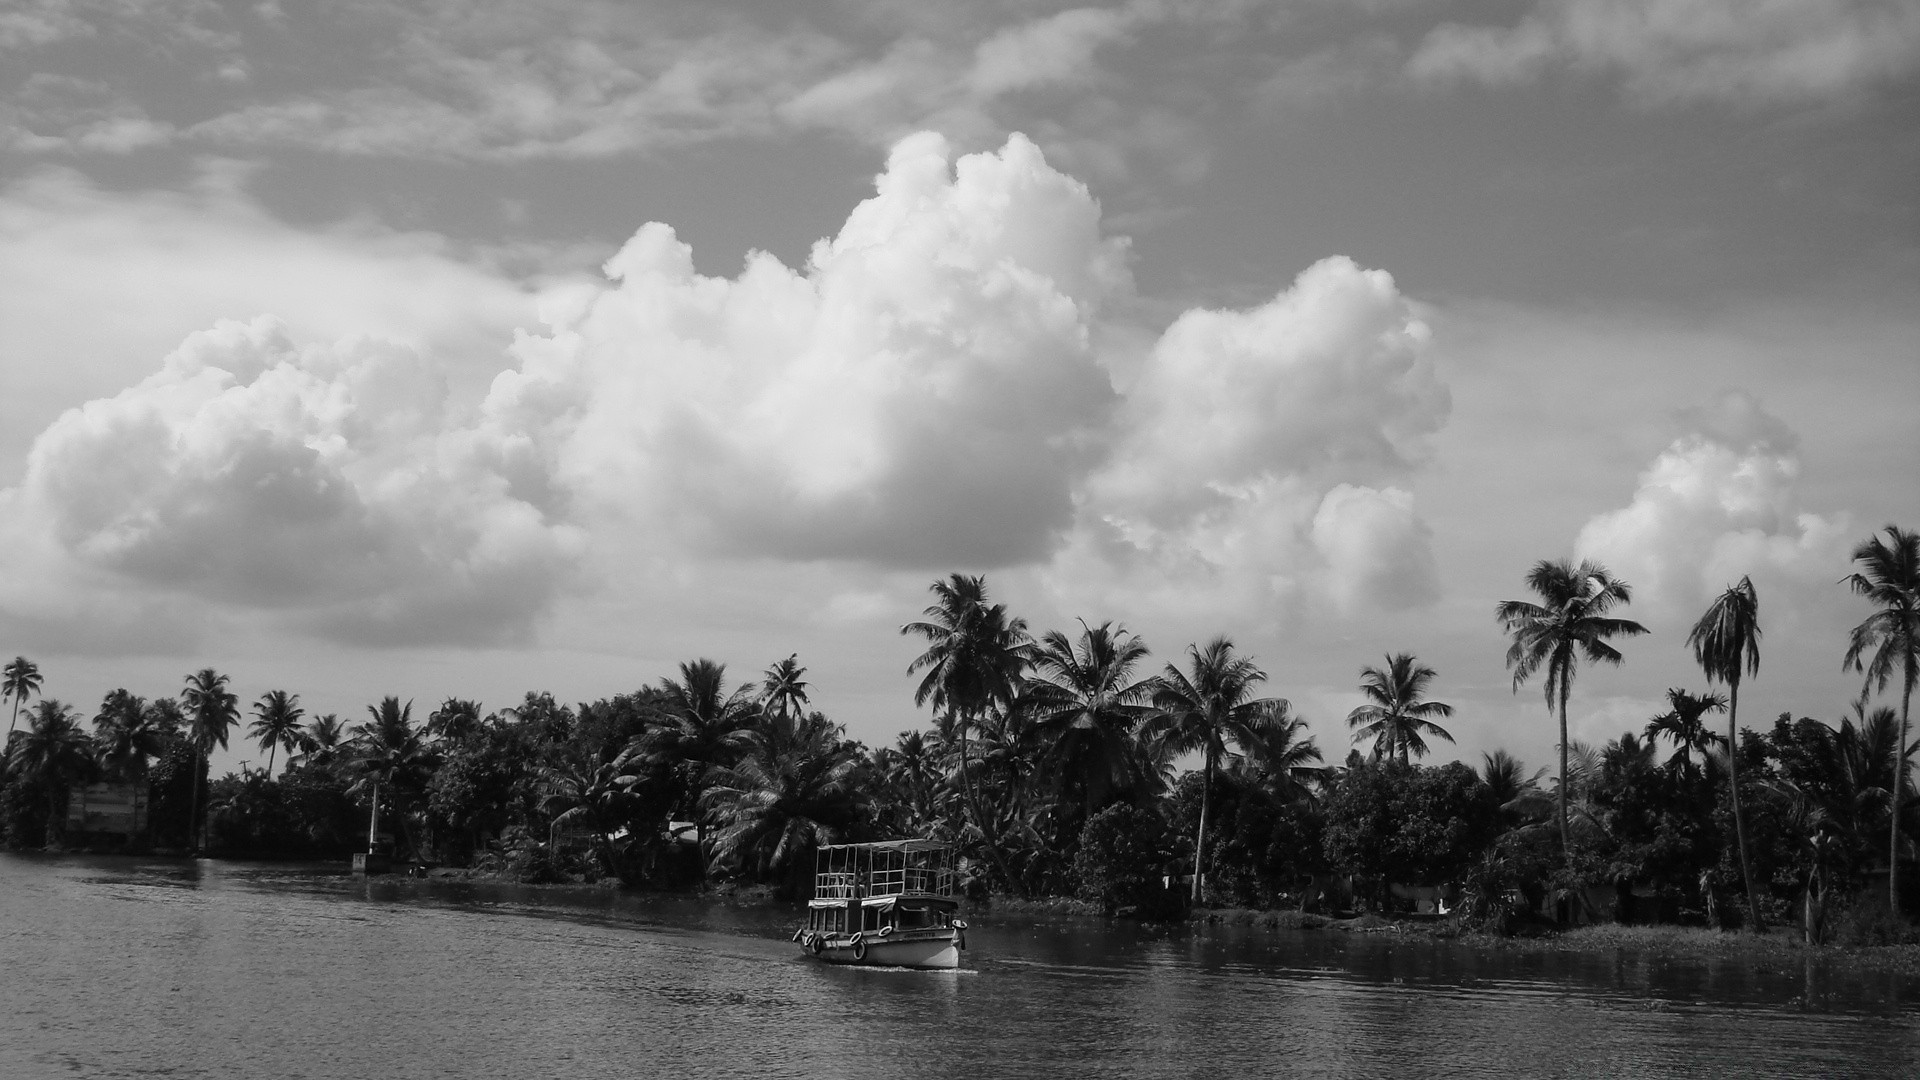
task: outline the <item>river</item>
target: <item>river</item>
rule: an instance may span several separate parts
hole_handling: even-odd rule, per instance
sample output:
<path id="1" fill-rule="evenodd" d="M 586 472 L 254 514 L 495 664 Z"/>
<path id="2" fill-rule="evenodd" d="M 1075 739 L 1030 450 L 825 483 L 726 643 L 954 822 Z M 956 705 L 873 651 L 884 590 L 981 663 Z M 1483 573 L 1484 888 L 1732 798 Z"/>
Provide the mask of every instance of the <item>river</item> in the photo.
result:
<path id="1" fill-rule="evenodd" d="M 348 876 L 336 867 L 0 855 L 0 1077 L 347 1078 L 849 1077 L 1920 1076 L 1920 985 L 1895 974 L 1861 974 L 1817 962 L 1789 971 L 1756 972 L 1740 961 L 1656 961 L 1643 957 L 1515 953 L 1391 935 L 1145 926 L 1083 919 L 976 916 L 959 973 L 836 968 L 805 960 L 788 940 L 793 910 L 608 893 L 572 894 L 503 886 Z"/>

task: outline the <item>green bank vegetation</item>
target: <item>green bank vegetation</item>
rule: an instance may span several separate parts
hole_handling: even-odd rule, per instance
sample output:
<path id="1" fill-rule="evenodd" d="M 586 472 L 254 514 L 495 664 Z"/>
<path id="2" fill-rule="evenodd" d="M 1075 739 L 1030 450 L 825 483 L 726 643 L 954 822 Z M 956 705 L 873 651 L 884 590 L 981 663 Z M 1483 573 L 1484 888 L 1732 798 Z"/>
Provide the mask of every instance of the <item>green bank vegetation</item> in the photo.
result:
<path id="1" fill-rule="evenodd" d="M 66 832 L 66 799 L 78 786 L 104 779 L 149 792 L 149 825 L 132 845 L 264 857 L 339 858 L 365 847 L 373 807 L 399 858 L 531 881 L 606 880 L 663 889 L 723 881 L 802 891 L 817 844 L 911 835 L 952 841 L 964 855 L 973 890 L 1035 905 L 1066 896 L 1108 911 L 1170 914 L 1188 905 L 1316 914 L 1405 911 L 1417 895 L 1501 931 L 1544 917 L 1581 920 L 1611 894 L 1621 915 L 1719 926 L 1797 923 L 1812 940 L 1904 941 L 1917 827 L 1907 715 L 1920 661 L 1920 536 L 1891 526 L 1858 546 L 1846 584 L 1869 609 L 1835 658 L 1863 677 L 1862 695 L 1835 721 L 1779 714 L 1770 724 L 1741 726 L 1741 684 L 1762 662 L 1760 597 L 1745 578 L 1712 603 L 1688 637 L 1702 683 L 1666 691 L 1667 709 L 1601 746 L 1567 740 L 1567 710 L 1583 665 L 1620 664 L 1643 627 L 1627 618 L 1632 589 L 1595 563 L 1539 562 L 1523 578 L 1527 596 L 1497 605 L 1515 692 L 1538 686 L 1561 737 L 1555 769 L 1533 771 L 1502 750 L 1469 763 L 1424 764 L 1435 743 L 1451 741 L 1438 673 L 1408 653 L 1388 653 L 1358 676 L 1367 703 L 1346 717 L 1354 748 L 1330 759 L 1255 661 L 1225 637 L 1190 645 L 1157 664 L 1143 639 L 1112 621 L 1038 633 L 989 596 L 984 579 L 957 574 L 935 582 L 924 614 L 901 629 L 923 649 L 908 669 L 915 703 L 931 708 L 932 724 L 869 748 L 811 706 L 806 670 L 794 655 L 736 683 L 723 664 L 700 658 L 629 694 L 570 706 L 543 692 L 499 710 L 454 697 L 423 710 L 389 697 L 357 717 L 308 716 L 295 693 L 273 690 L 243 710 L 219 671 L 194 671 L 174 697 L 110 692 L 90 721 L 42 692 L 38 667 L 19 657 L 0 671 L 12 718 L 0 796 L 0 840 L 16 848 L 109 842 Z M 268 766 L 210 780 L 209 754 L 235 737 L 257 744 Z"/>

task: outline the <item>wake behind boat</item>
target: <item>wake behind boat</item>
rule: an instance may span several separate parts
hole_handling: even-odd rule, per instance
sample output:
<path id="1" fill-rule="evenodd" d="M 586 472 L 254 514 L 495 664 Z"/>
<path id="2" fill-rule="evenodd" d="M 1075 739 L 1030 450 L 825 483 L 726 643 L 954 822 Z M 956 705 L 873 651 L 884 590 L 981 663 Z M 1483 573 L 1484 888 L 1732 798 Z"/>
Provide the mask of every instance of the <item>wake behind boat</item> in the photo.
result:
<path id="1" fill-rule="evenodd" d="M 795 931 L 794 938 L 809 955 L 830 963 L 934 969 L 956 969 L 965 943 L 966 923 L 956 917 L 953 856 L 950 846 L 925 839 L 827 846 L 817 853 L 815 882 L 806 925 Z"/>

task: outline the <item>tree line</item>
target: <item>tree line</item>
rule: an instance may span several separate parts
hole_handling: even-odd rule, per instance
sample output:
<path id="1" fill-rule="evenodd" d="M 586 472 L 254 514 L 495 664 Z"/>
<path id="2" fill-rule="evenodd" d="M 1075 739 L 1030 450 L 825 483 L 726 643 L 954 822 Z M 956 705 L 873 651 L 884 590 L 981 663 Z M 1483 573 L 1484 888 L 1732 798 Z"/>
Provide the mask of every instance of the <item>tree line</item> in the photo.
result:
<path id="1" fill-rule="evenodd" d="M 1841 661 L 1864 679 L 1861 695 L 1836 723 L 1781 714 L 1768 729 L 1740 726 L 1740 684 L 1760 666 L 1759 595 L 1745 577 L 1713 601 L 1687 637 L 1705 686 L 1667 690 L 1665 711 L 1598 747 L 1568 738 L 1567 708 L 1581 664 L 1622 664 L 1621 644 L 1647 630 L 1625 617 L 1632 589 L 1595 562 L 1541 561 L 1523 579 L 1530 596 L 1497 605 L 1514 690 L 1538 684 L 1560 735 L 1554 776 L 1496 750 L 1477 763 L 1424 764 L 1453 709 L 1429 697 L 1439 673 L 1406 652 L 1361 669 L 1363 704 L 1346 717 L 1354 747 L 1330 762 L 1286 699 L 1262 693 L 1268 676 L 1226 636 L 1195 644 L 1155 672 L 1146 641 L 1113 621 L 1039 633 L 988 595 L 984 578 L 956 573 L 934 583 L 923 617 L 900 628 L 924 648 L 907 669 L 932 724 L 868 748 L 814 708 L 797 654 L 734 686 L 721 663 L 702 658 L 635 692 L 570 707 L 541 692 L 500 710 L 449 697 L 416 722 L 412 704 L 386 697 L 356 723 L 305 713 L 296 694 L 274 689 L 251 704 L 245 730 L 268 764 L 210 781 L 207 761 L 244 721 L 227 676 L 208 668 L 189 675 L 177 695 L 146 700 L 122 688 L 106 695 L 88 730 L 70 706 L 40 696 L 40 672 L 23 657 L 0 669 L 12 713 L 0 786 L 0 840 L 17 848 L 63 843 L 66 799 L 76 786 L 105 778 L 149 792 L 147 842 L 156 847 L 284 857 L 334 857 L 388 842 L 407 860 L 467 865 L 526 881 L 614 877 L 639 886 L 682 887 L 713 877 L 804 890 L 814 848 L 835 842 L 923 835 L 955 844 L 977 890 L 1020 896 L 1078 895 L 1115 909 L 1186 903 L 1271 907 L 1393 907 L 1396 886 L 1445 886 L 1468 913 L 1501 924 L 1611 888 L 1668 913 L 1752 926 L 1860 907 L 1883 876 L 1882 912 L 1899 912 L 1916 829 L 1907 715 L 1920 661 L 1920 535 L 1891 526 L 1858 546 L 1846 584 L 1873 607 L 1849 637 Z M 1893 683 L 1900 708 L 1871 703 Z"/>

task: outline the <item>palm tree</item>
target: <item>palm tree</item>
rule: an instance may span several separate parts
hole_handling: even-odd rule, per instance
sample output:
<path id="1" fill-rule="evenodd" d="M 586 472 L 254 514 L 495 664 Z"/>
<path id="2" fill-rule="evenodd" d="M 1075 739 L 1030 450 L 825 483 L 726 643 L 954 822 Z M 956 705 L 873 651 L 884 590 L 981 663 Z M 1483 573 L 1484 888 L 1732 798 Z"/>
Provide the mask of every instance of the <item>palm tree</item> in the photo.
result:
<path id="1" fill-rule="evenodd" d="M 1882 692 L 1897 666 L 1902 673 L 1899 739 L 1896 743 L 1889 845 L 1888 883 L 1890 911 L 1899 913 L 1898 863 L 1901 805 L 1908 783 L 1907 744 L 1911 696 L 1920 677 L 1920 535 L 1889 525 L 1884 528 L 1885 539 L 1876 536 L 1856 546 L 1851 559 L 1861 567 L 1844 580 L 1856 594 L 1865 596 L 1880 609 L 1853 628 L 1844 662 L 1846 670 L 1864 672 L 1866 686 Z"/>
<path id="2" fill-rule="evenodd" d="M 808 669 L 797 664 L 797 654 L 793 654 L 768 668 L 764 674 L 758 705 L 765 714 L 778 720 L 789 727 L 802 713 L 809 701 L 808 684 L 803 677 Z"/>
<path id="3" fill-rule="evenodd" d="M 1267 678 L 1250 658 L 1238 656 L 1231 641 L 1222 635 L 1203 648 L 1196 644 L 1189 646 L 1189 673 L 1168 663 L 1152 698 L 1156 713 L 1149 723 L 1152 737 L 1175 754 L 1201 752 L 1203 760 L 1202 804 L 1196 836 L 1195 866 L 1191 900 L 1199 901 L 1213 775 L 1230 739 L 1245 750 L 1259 742 L 1262 728 L 1277 721 L 1287 707 L 1281 699 L 1251 697 L 1255 688 Z"/>
<path id="4" fill-rule="evenodd" d="M 1729 688 L 1727 755 L 1729 770 L 1729 792 L 1736 828 L 1736 838 L 1751 927 L 1758 931 L 1761 926 L 1746 844 L 1743 813 L 1739 790 L 1737 728 L 1738 695 L 1742 674 L 1757 674 L 1759 660 L 1758 641 L 1761 635 L 1757 617 L 1757 593 L 1749 577 L 1743 577 L 1740 582 L 1727 588 L 1713 603 L 1693 627 L 1687 640 L 1709 682 L 1724 682 Z"/>
<path id="5" fill-rule="evenodd" d="M 298 736 L 299 755 L 297 759 L 291 759 L 289 763 L 312 764 L 324 768 L 331 765 L 346 736 L 343 723 L 337 715 L 329 713 L 314 718 Z"/>
<path id="6" fill-rule="evenodd" d="M 1541 602 L 1510 600 L 1497 604 L 1496 617 L 1512 640 L 1505 662 L 1512 671 L 1514 692 L 1536 672 L 1545 669 L 1544 693 L 1550 708 L 1557 713 L 1560 737 L 1560 773 L 1558 822 L 1564 856 L 1571 867 L 1572 857 L 1568 819 L 1568 752 L 1567 701 L 1581 655 L 1593 663 L 1621 664 L 1623 656 L 1607 642 L 1610 637 L 1646 634 L 1646 627 L 1629 620 L 1610 618 L 1605 614 L 1615 606 L 1631 602 L 1630 586 L 1610 575 L 1603 566 L 1588 559 L 1575 568 L 1570 561 L 1540 561 L 1531 569 L 1525 581 Z"/>
<path id="7" fill-rule="evenodd" d="M 804 856 L 819 845 L 837 842 L 860 817 L 862 797 L 857 780 L 862 759 L 858 748 L 843 739 L 841 729 L 815 711 L 788 728 L 748 732 L 740 739 L 742 752 L 729 767 L 715 769 L 702 802 L 715 818 L 713 862 L 733 865 L 763 880 L 791 866 L 804 864 Z"/>
<path id="8" fill-rule="evenodd" d="M 271 778 L 277 748 L 286 747 L 291 755 L 300 744 L 301 719 L 305 714 L 299 706 L 299 697 L 282 690 L 270 690 L 252 706 L 257 719 L 250 727 L 249 733 L 261 748 L 269 750 L 269 763 L 265 774 Z"/>
<path id="9" fill-rule="evenodd" d="M 171 734 L 165 727 L 162 713 L 154 709 L 143 699 L 124 689 L 116 689 L 106 695 L 94 720 L 96 753 L 102 765 L 113 777 L 135 779 L 145 776 L 148 760 L 162 753 Z"/>
<path id="10" fill-rule="evenodd" d="M 7 756 L 8 771 L 28 783 L 38 782 L 46 785 L 48 801 L 47 844 L 54 843 L 61 825 L 62 799 L 72 784 L 89 777 L 94 767 L 93 745 L 68 707 L 56 699 L 42 699 L 30 714 L 29 727 L 22 738 L 10 744 Z"/>
<path id="11" fill-rule="evenodd" d="M 1243 745 L 1243 754 L 1229 766 L 1253 787 L 1281 803 L 1314 798 L 1312 784 L 1325 784 L 1326 768 L 1314 764 L 1322 761 L 1322 755 L 1313 738 L 1306 734 L 1307 722 L 1292 714 L 1288 702 L 1275 700 L 1268 715 L 1255 729 L 1253 742 Z"/>
<path id="12" fill-rule="evenodd" d="M 426 737 L 436 741 L 458 742 L 470 736 L 479 726 L 481 717 L 480 704 L 476 701 L 449 697 L 429 715 L 425 728 Z"/>
<path id="13" fill-rule="evenodd" d="M 367 705 L 370 720 L 354 727 L 351 742 L 354 753 L 353 765 L 362 778 L 348 790 L 354 794 L 367 790 L 370 798 L 369 853 L 376 843 L 380 792 L 385 786 L 394 805 L 403 837 L 413 846 L 405 824 L 408 798 L 423 789 L 437 760 L 421 734 L 411 723 L 411 700 L 403 707 L 396 697 L 388 696 L 377 706 Z"/>
<path id="14" fill-rule="evenodd" d="M 8 735 L 10 739 L 15 727 L 20 706 L 26 698 L 38 692 L 42 685 L 42 677 L 36 665 L 23 656 L 19 656 L 0 669 L 0 696 L 12 700 L 12 711 Z"/>
<path id="15" fill-rule="evenodd" d="M 202 814 L 202 800 L 211 751 L 216 745 L 225 750 L 228 744 L 229 731 L 239 720 L 237 697 L 227 689 L 228 677 L 208 667 L 187 677 L 181 697 L 188 719 L 187 738 L 199 756 L 191 820 L 200 832 L 200 847 L 205 844 L 206 824 Z"/>
<path id="16" fill-rule="evenodd" d="M 572 764 L 549 768 L 540 773 L 539 787 L 543 795 L 542 810 L 551 815 L 549 844 L 556 849 L 560 829 L 580 825 L 589 835 L 593 850 L 608 875 L 617 871 L 612 835 L 626 824 L 641 801 L 634 789 L 642 778 L 633 771 L 645 754 L 641 747 L 632 744 L 610 759 L 584 768 Z"/>
<path id="17" fill-rule="evenodd" d="M 1391 757 L 1397 749 L 1402 764 L 1409 764 L 1412 757 L 1424 757 L 1428 751 L 1423 735 L 1430 735 L 1452 742 L 1452 736 L 1429 718 L 1452 716 L 1452 706 L 1441 702 L 1422 701 L 1429 683 L 1437 676 L 1433 668 L 1418 664 L 1412 654 L 1402 653 L 1387 657 L 1387 668 L 1364 667 L 1360 689 L 1372 703 L 1354 709 L 1347 718 L 1350 727 L 1359 729 L 1353 734 L 1354 743 L 1372 739 L 1374 757 Z"/>
<path id="18" fill-rule="evenodd" d="M 1704 717 L 1707 713 L 1725 711 L 1727 700 L 1714 693 L 1696 694 L 1682 689 L 1670 688 L 1666 691 L 1670 710 L 1651 719 L 1646 726 L 1644 734 L 1649 741 L 1663 735 L 1675 744 L 1675 751 L 1666 764 L 1667 769 L 1691 776 L 1699 776 L 1714 747 L 1724 741 L 1707 727 Z M 1697 753 L 1701 761 L 1696 765 L 1693 756 Z"/>
<path id="19" fill-rule="evenodd" d="M 683 795 L 681 808 L 695 822 L 696 840 L 704 860 L 706 853 L 706 821 L 699 807 L 709 770 L 729 763 L 734 755 L 734 736 L 753 724 L 758 711 L 751 686 L 742 686 L 729 693 L 725 690 L 725 665 L 705 658 L 679 664 L 680 680 L 662 679 L 661 690 L 667 709 L 663 722 L 639 737 L 650 766 L 670 770 L 679 780 Z"/>
<path id="20" fill-rule="evenodd" d="M 968 812 L 1003 880 L 1012 888 L 1019 889 L 995 834 L 982 814 L 970 762 L 969 734 L 995 705 L 1010 707 L 1017 693 L 1032 648 L 1024 619 L 1009 616 L 1004 605 L 989 605 L 983 577 L 954 573 L 945 581 L 936 581 L 929 587 L 937 599 L 922 612 L 926 619 L 903 626 L 900 633 L 925 638 L 929 647 L 909 664 L 908 673 L 926 672 L 915 692 L 915 706 L 931 704 L 941 716 L 941 734 L 958 740 L 960 774 Z"/>
<path id="21" fill-rule="evenodd" d="M 1071 643 L 1061 631 L 1048 631 L 1032 655 L 1037 677 L 1028 683 L 1026 693 L 1043 741 L 1058 769 L 1057 777 L 1063 786 L 1077 786 L 1082 796 L 1083 819 L 1103 809 L 1111 792 L 1134 790 L 1138 768 L 1134 732 L 1151 711 L 1149 703 L 1156 684 L 1152 678 L 1133 679 L 1134 668 L 1150 653 L 1144 640 L 1109 622 L 1092 629 L 1083 621 L 1078 643 Z"/>

